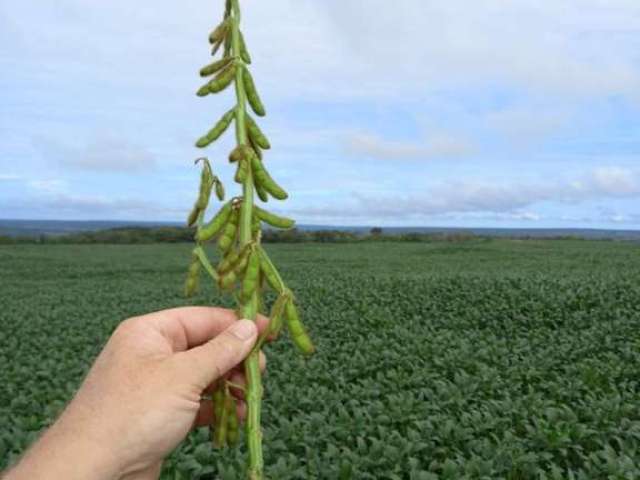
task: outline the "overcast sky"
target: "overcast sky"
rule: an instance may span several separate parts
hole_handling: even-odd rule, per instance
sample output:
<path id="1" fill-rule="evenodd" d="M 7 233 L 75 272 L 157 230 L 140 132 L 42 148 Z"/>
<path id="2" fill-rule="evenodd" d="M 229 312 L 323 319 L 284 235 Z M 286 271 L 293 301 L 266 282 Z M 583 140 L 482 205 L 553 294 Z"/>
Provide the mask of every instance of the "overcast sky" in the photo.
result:
<path id="1" fill-rule="evenodd" d="M 261 124 L 274 148 L 265 156 L 273 176 L 290 192 L 291 200 L 270 207 L 308 224 L 640 228 L 640 0 L 241 0 L 246 38 L 254 59 L 253 72 L 269 114 Z M 223 0 L 108 0 L 0 0 L 0 218 L 182 220 L 193 203 L 199 175 L 192 161 L 202 153 L 192 145 L 233 103 L 232 91 L 202 100 L 194 95 L 201 83 L 197 71 L 209 60 L 208 33 L 222 14 Z M 206 152 L 232 192 L 231 169 L 225 159 L 233 138 L 229 136 Z"/>

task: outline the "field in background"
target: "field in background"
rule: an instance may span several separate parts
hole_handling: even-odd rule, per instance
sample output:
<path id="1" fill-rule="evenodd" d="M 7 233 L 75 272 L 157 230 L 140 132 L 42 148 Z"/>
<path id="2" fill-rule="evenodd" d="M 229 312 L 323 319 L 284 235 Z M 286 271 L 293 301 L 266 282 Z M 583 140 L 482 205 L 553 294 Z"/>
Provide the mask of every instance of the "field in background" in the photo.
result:
<path id="1" fill-rule="evenodd" d="M 640 245 L 613 242 L 477 240 L 454 243 L 375 243 L 332 245 L 306 244 L 267 246 L 298 298 L 320 354 L 307 361 L 301 360 L 285 339 L 269 348 L 264 421 L 267 474 L 272 479 L 550 479 L 639 478 L 640 470 Z M 116 325 L 128 316 L 187 303 L 180 293 L 189 254 L 189 245 L 20 245 L 0 248 L 0 469 L 14 459 L 58 413 L 77 387 L 92 360 Z M 205 430 L 194 434 L 167 463 L 162 479 L 242 479 L 243 452 L 210 453 Z M 230 304 L 211 289 L 194 299 L 196 303 Z"/>

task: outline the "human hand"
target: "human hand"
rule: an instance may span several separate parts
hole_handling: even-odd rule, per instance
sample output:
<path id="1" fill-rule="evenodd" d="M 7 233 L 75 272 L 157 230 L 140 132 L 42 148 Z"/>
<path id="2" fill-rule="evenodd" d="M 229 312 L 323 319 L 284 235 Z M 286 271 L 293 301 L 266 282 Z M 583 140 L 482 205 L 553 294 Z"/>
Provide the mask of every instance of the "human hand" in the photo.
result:
<path id="1" fill-rule="evenodd" d="M 244 375 L 238 367 L 254 346 L 259 332 L 264 331 L 269 320 L 260 316 L 255 323 L 248 320 L 237 321 L 234 311 L 218 308 L 188 307 L 163 311 L 126 320 L 116 330 L 96 360 L 78 392 L 61 416 L 7 476 L 5 480 L 40 479 L 66 479 L 125 480 L 158 478 L 163 460 L 193 428 L 210 424 L 213 416 L 211 401 L 202 399 L 203 394 L 211 391 L 216 381 L 227 375 L 234 384 L 245 385 Z M 246 404 L 240 399 L 237 412 L 242 419 L 246 412 Z M 237 388 L 231 390 L 241 399 L 242 394 Z M 266 362 L 261 354 L 261 369 Z"/>

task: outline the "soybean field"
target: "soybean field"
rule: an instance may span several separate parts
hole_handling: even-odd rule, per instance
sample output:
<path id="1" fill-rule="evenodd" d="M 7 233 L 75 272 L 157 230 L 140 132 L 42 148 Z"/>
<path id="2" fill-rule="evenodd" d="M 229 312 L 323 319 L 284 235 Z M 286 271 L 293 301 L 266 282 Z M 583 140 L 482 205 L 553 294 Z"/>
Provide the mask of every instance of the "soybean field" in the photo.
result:
<path id="1" fill-rule="evenodd" d="M 293 289 L 319 353 L 305 361 L 284 340 L 266 348 L 268 367 L 265 379 L 264 434 L 266 472 L 269 479 L 407 479 L 414 480 L 461 479 L 557 480 L 566 479 L 640 479 L 640 245 L 620 242 L 565 240 L 498 240 L 474 239 L 462 242 L 321 244 L 270 245 L 266 247 Z M 62 410 L 111 332 L 122 320 L 134 315 L 190 303 L 231 305 L 231 299 L 206 290 L 190 301 L 183 299 L 182 288 L 191 246 L 157 244 L 130 246 L 102 245 L 21 245 L 0 247 L 0 470 L 10 464 Z M 245 453 L 232 449 L 220 452 L 211 450 L 206 428 L 193 433 L 165 464 L 162 479 L 244 479 Z"/>

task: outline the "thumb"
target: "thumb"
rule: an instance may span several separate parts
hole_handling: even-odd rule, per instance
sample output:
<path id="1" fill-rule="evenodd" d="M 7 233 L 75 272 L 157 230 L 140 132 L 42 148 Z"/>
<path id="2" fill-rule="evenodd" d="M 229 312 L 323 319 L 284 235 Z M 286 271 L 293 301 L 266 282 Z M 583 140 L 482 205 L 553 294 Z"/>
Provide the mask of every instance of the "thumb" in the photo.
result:
<path id="1" fill-rule="evenodd" d="M 204 390 L 211 383 L 225 374 L 245 359 L 255 344 L 258 333 L 256 325 L 253 321 L 244 319 L 233 323 L 230 327 L 210 341 L 202 345 L 178 354 L 181 371 L 186 373 L 191 380 Z"/>

